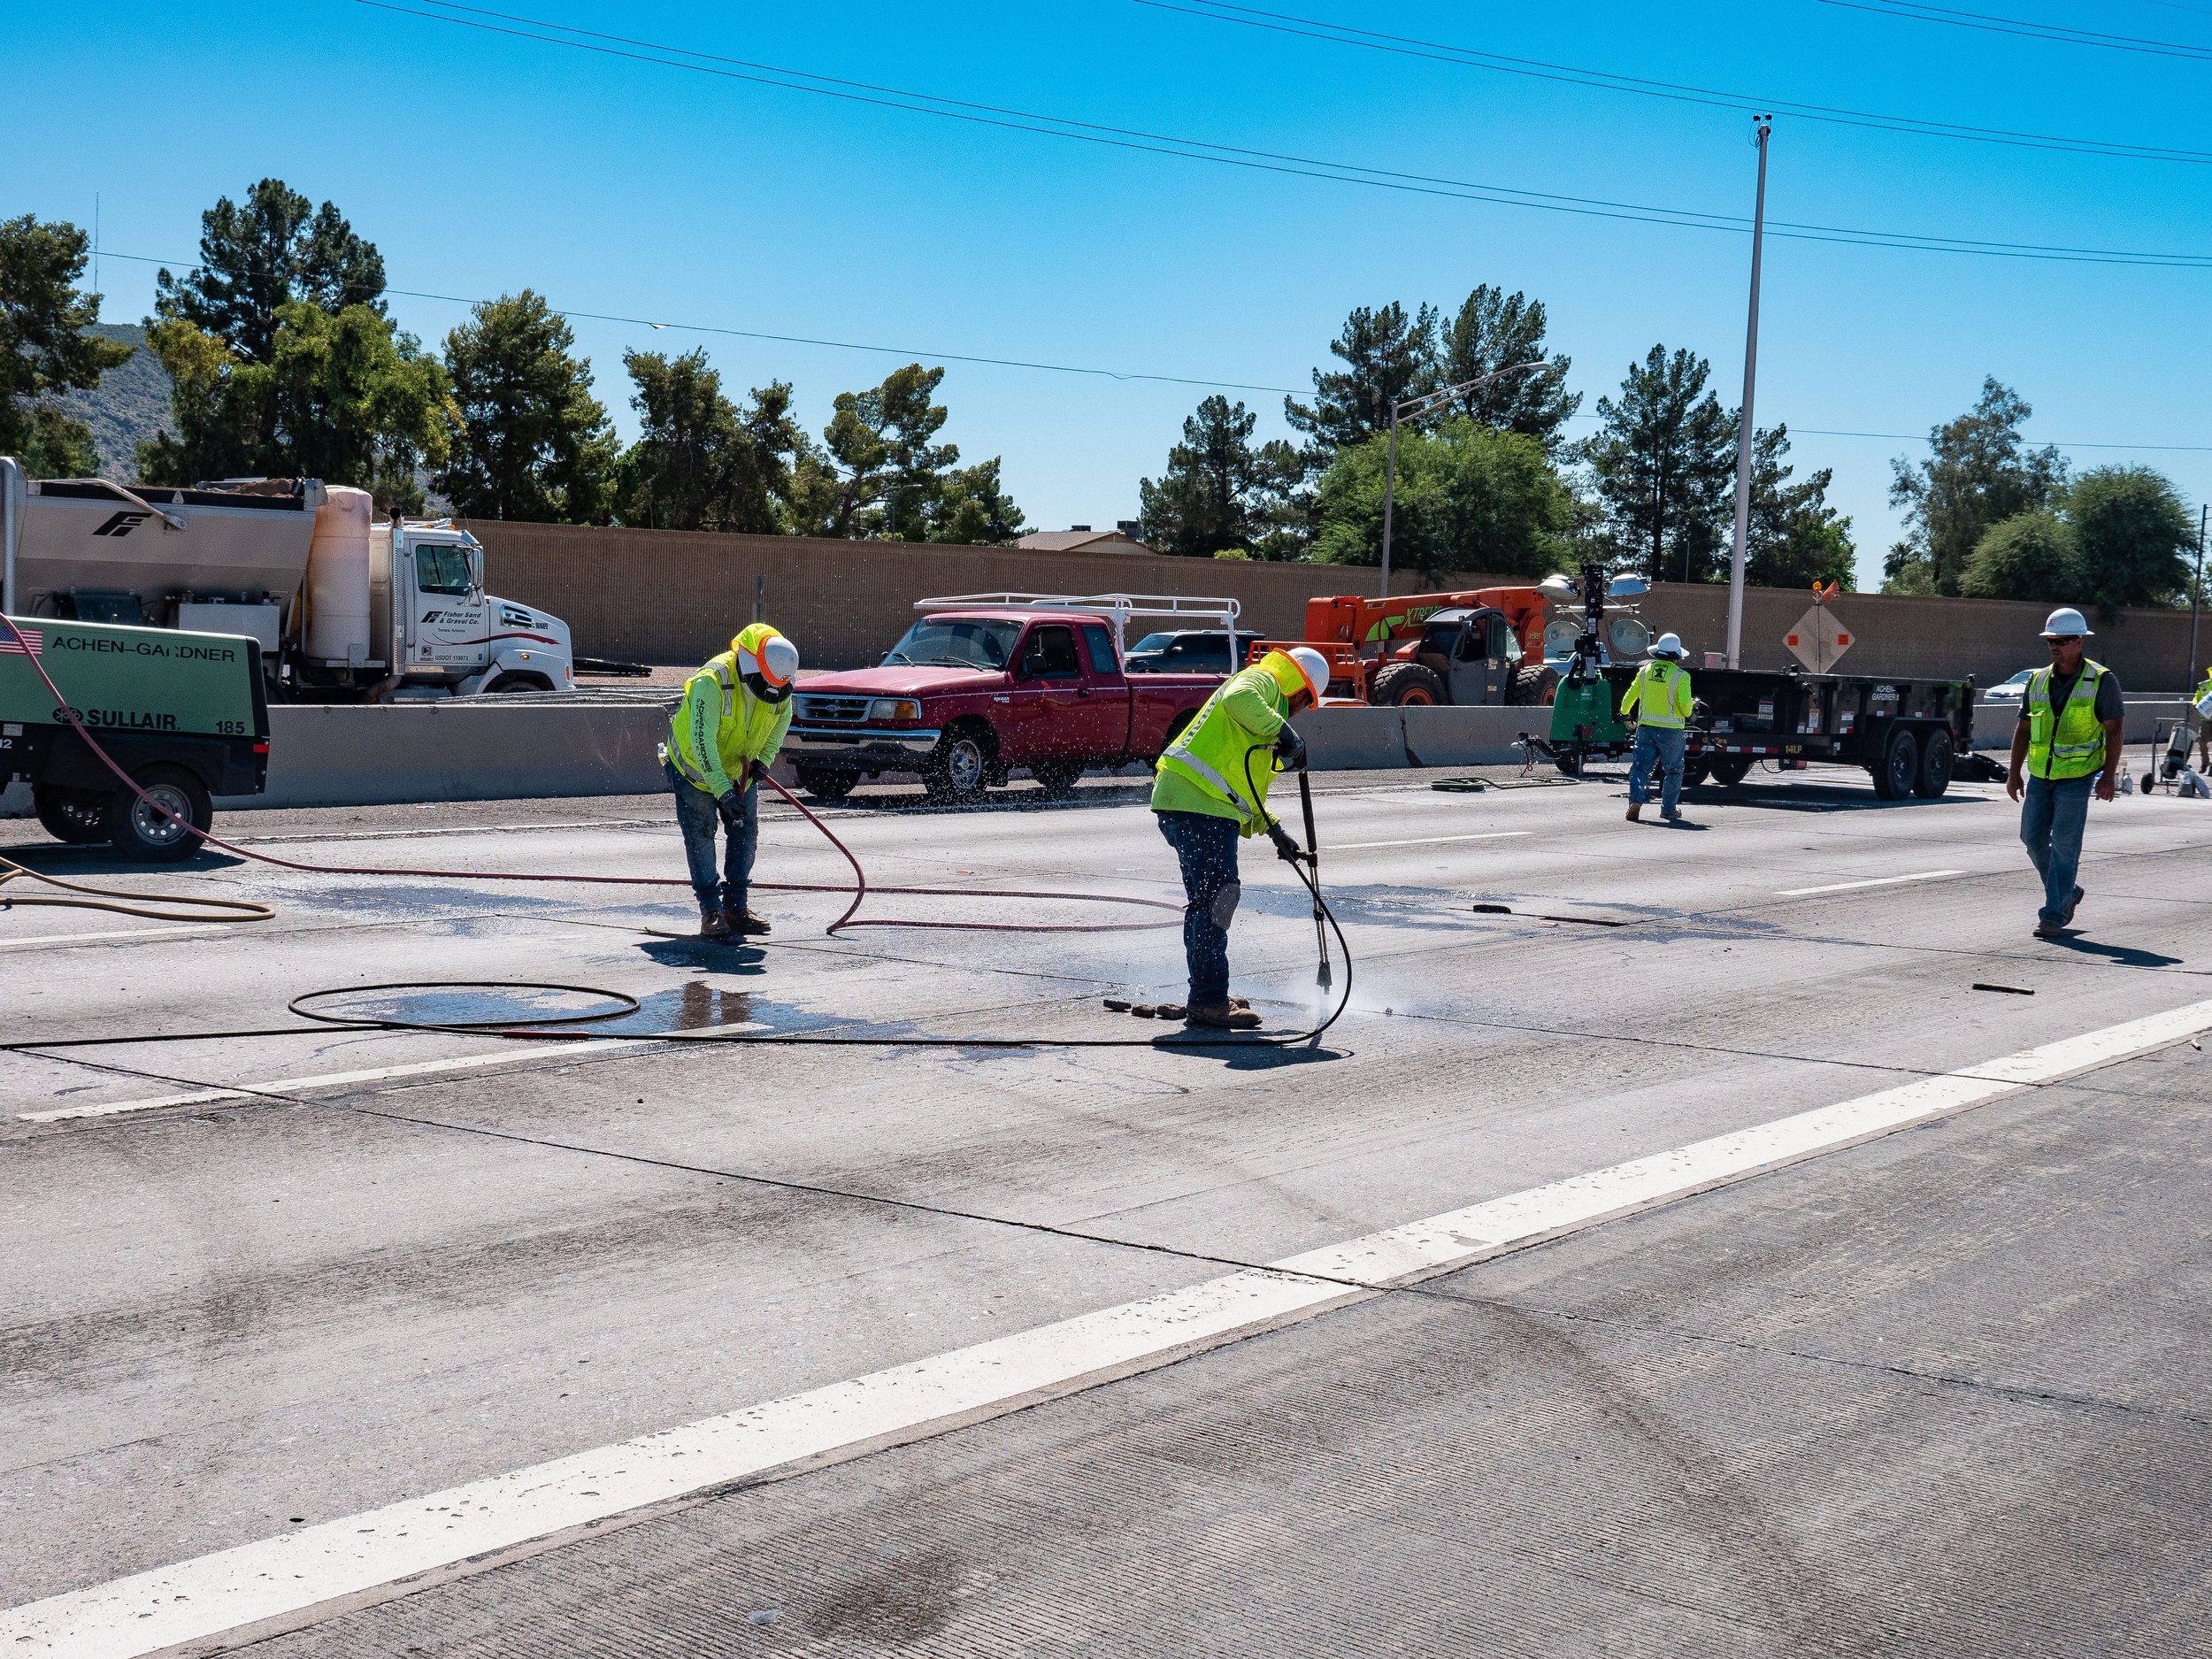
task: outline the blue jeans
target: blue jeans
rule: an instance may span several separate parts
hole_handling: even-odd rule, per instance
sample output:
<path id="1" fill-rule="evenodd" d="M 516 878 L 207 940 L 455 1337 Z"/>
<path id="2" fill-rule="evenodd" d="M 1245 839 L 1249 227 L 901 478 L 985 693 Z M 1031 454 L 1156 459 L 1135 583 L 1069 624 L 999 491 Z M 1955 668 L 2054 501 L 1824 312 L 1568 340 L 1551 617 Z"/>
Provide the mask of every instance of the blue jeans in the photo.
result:
<path id="1" fill-rule="evenodd" d="M 1228 927 L 1240 896 L 1238 867 L 1239 824 L 1232 819 L 1192 812 L 1160 811 L 1156 814 L 1161 832 L 1177 853 L 1187 895 L 1183 932 L 1188 973 L 1188 1005 L 1215 1007 L 1227 1001 L 1229 981 Z"/>
<path id="2" fill-rule="evenodd" d="M 703 914 L 718 910 L 738 914 L 745 910 L 749 875 L 755 861 L 758 837 L 757 783 L 721 801 L 690 783 L 670 760 L 663 767 L 674 795 L 677 817 L 683 836 L 689 876 Z M 715 842 L 718 821 L 726 838 L 723 869 L 718 884 Z"/>
<path id="3" fill-rule="evenodd" d="M 2019 833 L 2032 863 L 2044 881 L 2044 902 L 2038 914 L 2040 922 L 2054 926 L 2063 925 L 2075 889 L 2088 807 L 2097 780 L 2093 775 L 2073 780 L 2054 780 L 2031 776 L 2026 780 Z"/>
<path id="4" fill-rule="evenodd" d="M 1686 735 L 1685 728 L 1655 727 L 1647 723 L 1638 726 L 1629 777 L 1629 794 L 1632 803 L 1641 804 L 1647 800 L 1648 778 L 1655 762 L 1662 773 L 1662 809 L 1669 816 L 1678 811 L 1683 776 Z"/>

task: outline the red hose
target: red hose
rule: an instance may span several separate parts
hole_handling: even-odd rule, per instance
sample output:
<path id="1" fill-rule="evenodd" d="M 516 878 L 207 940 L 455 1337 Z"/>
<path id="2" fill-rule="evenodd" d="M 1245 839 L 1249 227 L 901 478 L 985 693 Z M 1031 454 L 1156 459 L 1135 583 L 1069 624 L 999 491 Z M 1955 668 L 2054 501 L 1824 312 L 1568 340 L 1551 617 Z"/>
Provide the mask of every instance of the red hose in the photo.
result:
<path id="1" fill-rule="evenodd" d="M 146 805 L 207 844 L 247 860 L 301 872 L 333 875 L 403 877 L 456 880 L 515 881 L 689 887 L 689 878 L 658 878 L 607 875 L 333 865 L 313 864 L 257 852 L 219 838 L 178 817 L 148 795 L 92 736 L 12 619 L 1 614 L 0 619 L 56 702 L 57 709 L 99 761 Z M 1177 926 L 1174 921 L 1045 925 L 889 918 L 854 919 L 871 890 L 863 867 L 852 851 L 823 821 L 778 780 L 764 773 L 765 780 L 835 847 L 855 871 L 851 904 L 826 931 L 831 936 L 849 928 L 866 926 L 1039 933 L 1079 933 L 1142 930 Z M 1118 895 L 972 887 L 884 887 L 873 890 L 895 895 L 1071 901 L 1130 905 L 1182 912 L 1183 905 L 1161 900 Z M 849 891 L 841 885 L 759 881 L 751 885 L 768 890 L 834 893 Z"/>

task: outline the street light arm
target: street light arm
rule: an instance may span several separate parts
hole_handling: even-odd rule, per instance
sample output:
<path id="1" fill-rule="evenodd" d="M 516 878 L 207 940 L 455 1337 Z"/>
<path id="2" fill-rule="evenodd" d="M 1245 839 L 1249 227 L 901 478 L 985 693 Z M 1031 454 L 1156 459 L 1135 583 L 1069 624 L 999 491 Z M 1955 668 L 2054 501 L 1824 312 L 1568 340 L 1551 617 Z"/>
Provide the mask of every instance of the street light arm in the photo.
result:
<path id="1" fill-rule="evenodd" d="M 1394 406 L 1394 413 L 1402 416 L 1425 412 L 1432 406 L 1510 375 L 1535 371 L 1556 373 L 1564 365 L 1549 360 L 1540 359 L 1502 368 L 1463 382 L 1402 401 Z"/>

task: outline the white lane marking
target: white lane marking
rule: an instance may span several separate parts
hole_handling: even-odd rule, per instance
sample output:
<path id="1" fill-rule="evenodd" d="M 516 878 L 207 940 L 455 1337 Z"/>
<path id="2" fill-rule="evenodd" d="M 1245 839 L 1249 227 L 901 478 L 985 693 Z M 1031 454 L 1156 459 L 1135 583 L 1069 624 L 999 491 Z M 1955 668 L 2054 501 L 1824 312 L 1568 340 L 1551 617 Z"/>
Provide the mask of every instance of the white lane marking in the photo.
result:
<path id="1" fill-rule="evenodd" d="M 1807 896 L 1877 887 L 1961 876 L 1969 872 L 1960 870 L 1939 870 L 1931 872 L 1842 882 L 1807 887 L 1778 891 L 1774 896 Z"/>
<path id="2" fill-rule="evenodd" d="M 2212 1030 L 2212 1002 L 2202 1002 L 1446 1213 L 1179 1289 L 899 1366 L 0 1612 L 0 1654 L 129 1659 L 250 1626 L 260 1635 L 309 1624 L 313 1609 L 345 1597 L 354 1606 L 403 1579 L 411 1591 L 530 1546 L 533 1549 L 738 1479 L 816 1466 L 988 1419 L 1293 1323 L 1406 1284 L 1878 1137 L 1913 1124 L 1985 1103 L 2032 1085 L 2054 1082 Z"/>
<path id="3" fill-rule="evenodd" d="M 17 949 L 35 946 L 63 945 L 106 941 L 166 938 L 218 931 L 239 925 L 229 923 L 210 923 L 163 927 L 54 934 L 16 938 L 0 938 L 0 949 Z"/>
<path id="4" fill-rule="evenodd" d="M 488 1054 L 402 1064 L 377 1068 L 267 1080 L 229 1088 L 218 1087 L 165 1095 L 19 1114 L 20 1121 L 39 1123 L 102 1117 L 173 1106 L 251 1098 L 257 1094 L 273 1094 L 296 1089 L 342 1086 L 517 1063 L 556 1051 L 579 1056 L 595 1056 L 653 1046 L 649 1041 L 616 1039 L 558 1044 L 549 1039 L 545 1047 Z M 760 1022 L 715 1027 L 716 1032 L 736 1033 L 767 1029 Z"/>
<path id="5" fill-rule="evenodd" d="M 1510 831 L 1419 838 L 1355 843 L 1338 844 L 1326 849 L 1336 852 L 1371 849 L 1381 849 L 1451 842 L 1474 841 L 1525 836 L 1532 833 L 1525 831 Z"/>

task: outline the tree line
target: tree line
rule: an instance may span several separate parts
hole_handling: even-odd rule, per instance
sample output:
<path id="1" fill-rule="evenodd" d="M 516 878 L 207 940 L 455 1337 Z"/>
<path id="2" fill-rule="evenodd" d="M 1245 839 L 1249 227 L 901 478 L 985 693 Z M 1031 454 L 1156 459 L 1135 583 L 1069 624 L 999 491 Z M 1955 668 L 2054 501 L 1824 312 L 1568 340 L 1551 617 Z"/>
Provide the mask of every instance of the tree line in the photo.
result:
<path id="1" fill-rule="evenodd" d="M 202 216 L 199 265 L 182 277 L 161 270 L 147 341 L 173 380 L 171 421 L 134 458 L 142 482 L 179 485 L 235 476 L 311 476 L 370 489 L 383 512 L 420 513 L 433 492 L 456 513 L 478 518 L 956 542 L 1007 542 L 1024 533 L 1023 514 L 1003 488 L 999 458 L 963 466 L 958 448 L 938 438 L 949 412 L 934 396 L 945 371 L 909 364 L 871 388 L 841 394 L 818 440 L 795 419 L 790 383 L 775 380 L 733 401 L 704 353 L 624 352 L 641 435 L 626 447 L 618 438 L 567 321 L 531 289 L 479 303 L 434 354 L 388 316 L 383 259 L 329 201 L 317 206 L 278 179 L 263 179 L 238 204 L 225 196 Z M 88 334 L 98 301 L 78 291 L 87 251 L 81 230 L 23 218 L 0 226 L 0 373 L 9 376 L 0 410 L 0 449 L 19 453 L 43 476 L 91 473 L 99 465 L 88 430 L 52 406 L 54 394 L 93 386 L 132 349 Z"/>
<path id="2" fill-rule="evenodd" d="M 228 476 L 313 476 L 372 489 L 384 511 L 420 512 L 431 494 L 467 517 L 1003 545 L 1026 528 L 995 458 L 964 466 L 936 395 L 945 371 L 910 363 L 870 388 L 840 394 L 818 437 L 801 426 L 785 380 L 730 396 L 703 351 L 623 353 L 640 436 L 620 442 L 567 322 L 532 289 L 480 303 L 434 354 L 388 316 L 383 259 L 338 211 L 270 178 L 204 213 L 197 267 L 159 274 L 148 340 L 173 379 L 172 420 L 135 457 L 143 481 L 168 485 Z M 1468 570 L 1532 576 L 1593 559 L 1661 581 L 1720 581 L 1729 571 L 1740 416 L 1710 388 L 1710 363 L 1687 349 L 1655 345 L 1595 406 L 1596 430 L 1576 440 L 1564 428 L 1580 411 L 1540 300 L 1484 284 L 1453 309 L 1395 303 L 1351 311 L 1307 397 L 1286 397 L 1283 415 L 1297 439 L 1254 442 L 1258 418 L 1240 402 L 1212 395 L 1187 419 L 1159 476 L 1139 482 L 1142 538 L 1172 555 L 1373 565 L 1380 559 L 1392 407 L 1540 359 L 1554 367 L 1455 392 L 1399 433 L 1391 532 L 1394 564 L 1428 576 Z M 1907 530 L 1884 563 L 1884 590 L 2118 605 L 2184 600 L 2195 528 L 2175 486 L 2147 467 L 2101 467 L 2073 474 L 2057 450 L 2025 443 L 2026 402 L 1991 379 L 1974 409 L 1932 430 L 1928 459 L 1894 462 L 1891 495 Z M 78 288 L 88 253 L 82 231 L 25 217 L 0 224 L 0 452 L 18 452 L 42 476 L 90 473 L 99 463 L 88 429 L 54 406 L 58 394 L 93 386 L 132 349 L 89 334 L 98 301 Z M 1831 469 L 1795 476 L 1786 425 L 1755 432 L 1746 575 L 1764 587 L 1853 581 L 1852 525 L 1827 502 Z"/>

